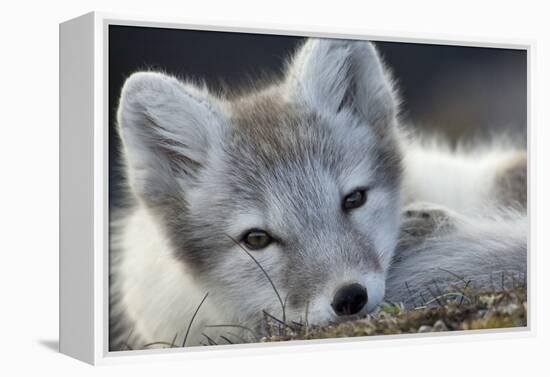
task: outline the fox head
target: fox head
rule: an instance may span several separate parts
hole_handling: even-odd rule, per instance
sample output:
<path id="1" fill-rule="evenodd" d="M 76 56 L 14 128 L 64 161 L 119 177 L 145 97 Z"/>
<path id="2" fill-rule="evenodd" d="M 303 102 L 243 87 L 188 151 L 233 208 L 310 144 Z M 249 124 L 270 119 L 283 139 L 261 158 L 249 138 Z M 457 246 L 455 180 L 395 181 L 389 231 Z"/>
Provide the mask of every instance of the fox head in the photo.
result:
<path id="1" fill-rule="evenodd" d="M 383 300 L 386 275 L 398 236 L 401 157 L 396 135 L 396 102 L 390 81 L 373 45 L 368 42 L 311 38 L 300 47 L 289 63 L 284 78 L 268 87 L 230 100 L 211 94 L 208 90 L 160 73 L 148 72 L 135 73 L 125 82 L 118 112 L 118 123 L 126 160 L 129 184 L 134 194 L 156 219 L 173 250 L 175 263 L 179 263 L 209 295 L 208 300 L 225 313 L 233 313 L 231 320 L 249 323 L 262 320 L 264 311 L 281 318 L 284 310 L 285 318 L 321 323 L 352 315 L 360 315 L 372 310 Z"/>

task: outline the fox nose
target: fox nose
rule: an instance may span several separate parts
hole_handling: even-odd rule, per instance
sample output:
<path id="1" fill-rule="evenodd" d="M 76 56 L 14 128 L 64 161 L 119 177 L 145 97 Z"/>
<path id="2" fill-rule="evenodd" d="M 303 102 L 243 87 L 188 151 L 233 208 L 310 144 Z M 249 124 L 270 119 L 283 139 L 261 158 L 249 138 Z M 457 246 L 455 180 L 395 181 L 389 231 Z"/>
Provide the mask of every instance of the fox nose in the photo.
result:
<path id="1" fill-rule="evenodd" d="M 365 287 L 357 283 L 353 283 L 342 287 L 335 294 L 331 305 L 335 313 L 340 316 L 356 314 L 361 311 L 368 301 L 367 291 Z"/>

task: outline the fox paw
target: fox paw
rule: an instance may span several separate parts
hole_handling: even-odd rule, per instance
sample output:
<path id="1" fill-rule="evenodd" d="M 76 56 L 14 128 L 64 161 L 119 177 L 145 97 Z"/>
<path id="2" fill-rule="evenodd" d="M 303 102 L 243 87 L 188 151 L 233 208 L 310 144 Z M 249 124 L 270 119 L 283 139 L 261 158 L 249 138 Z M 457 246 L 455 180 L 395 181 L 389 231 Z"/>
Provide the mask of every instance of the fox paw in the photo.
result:
<path id="1" fill-rule="evenodd" d="M 402 213 L 402 220 L 398 245 L 398 250 L 406 250 L 413 246 L 421 243 L 427 238 L 433 235 L 451 231 L 454 226 L 454 222 L 456 215 L 449 210 L 435 205 L 424 203 L 415 203 L 406 207 Z"/>
<path id="2" fill-rule="evenodd" d="M 401 232 L 405 235 L 412 237 L 425 237 L 439 230 L 445 230 L 452 227 L 452 214 L 448 210 L 437 207 L 433 207 L 428 204 L 415 204 L 406 207 L 402 214 L 402 219 Z"/>
<path id="3" fill-rule="evenodd" d="M 423 242 L 432 236 L 444 234 L 453 230 L 458 219 L 458 215 L 448 209 L 433 204 L 425 203 L 414 203 L 405 207 L 402 213 L 401 225 L 399 238 L 394 258 L 395 262 L 407 257 L 410 253 L 422 250 L 417 247 L 425 243 Z"/>

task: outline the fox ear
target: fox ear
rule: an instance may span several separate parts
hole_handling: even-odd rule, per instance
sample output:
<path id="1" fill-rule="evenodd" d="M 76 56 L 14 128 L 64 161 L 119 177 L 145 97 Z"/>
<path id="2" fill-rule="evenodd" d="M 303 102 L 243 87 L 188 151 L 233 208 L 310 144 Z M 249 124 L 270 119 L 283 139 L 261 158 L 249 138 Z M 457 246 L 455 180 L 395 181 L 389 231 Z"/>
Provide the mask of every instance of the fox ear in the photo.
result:
<path id="1" fill-rule="evenodd" d="M 213 101 L 209 97 L 207 92 L 163 74 L 150 72 L 140 72 L 134 74 L 127 79 L 123 87 L 118 112 L 118 125 L 127 160 L 129 182 L 132 189 L 139 195 L 148 200 L 164 200 L 169 196 L 179 195 L 187 186 L 191 185 L 199 170 L 206 162 L 213 143 L 219 142 L 224 117 Z"/>
<path id="2" fill-rule="evenodd" d="M 290 64 L 287 76 L 288 93 L 293 100 L 300 100 L 313 107 L 318 111 L 336 113 L 345 109 L 350 110 L 361 117 L 368 124 L 375 126 L 386 126 L 394 120 L 397 110 L 397 104 L 392 88 L 391 81 L 385 72 L 381 61 L 375 48 L 370 42 L 362 41 L 327 39 L 309 39 L 299 50 Z"/>

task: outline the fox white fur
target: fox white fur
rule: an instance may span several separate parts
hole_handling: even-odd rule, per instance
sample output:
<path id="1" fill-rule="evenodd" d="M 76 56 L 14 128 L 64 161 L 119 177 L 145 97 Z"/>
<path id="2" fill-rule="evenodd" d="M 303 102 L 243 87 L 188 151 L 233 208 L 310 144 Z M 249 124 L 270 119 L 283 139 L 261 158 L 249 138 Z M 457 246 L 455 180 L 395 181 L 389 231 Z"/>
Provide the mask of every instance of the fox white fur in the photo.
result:
<path id="1" fill-rule="evenodd" d="M 232 337 L 232 341 L 255 341 L 261 335 L 264 312 L 285 320 L 321 324 L 342 319 L 331 306 L 338 288 L 354 282 L 364 286 L 369 298 L 356 317 L 372 312 L 383 300 L 401 302 L 410 307 L 422 304 L 430 285 L 446 286 L 464 280 L 483 289 L 525 277 L 528 221 L 526 214 L 526 151 L 503 143 L 473 148 L 448 148 L 442 142 L 423 141 L 398 124 L 398 104 L 391 79 L 370 42 L 321 39 L 310 39 L 297 50 L 283 79 L 268 86 L 233 98 L 224 98 L 196 85 L 156 72 L 136 72 L 124 84 L 117 116 L 132 207 L 114 215 L 111 240 L 110 288 L 110 349 L 144 348 L 148 343 L 198 345 L 208 336 L 221 343 L 220 336 Z M 249 229 L 267 230 L 275 240 L 262 250 L 247 250 L 241 236 Z M 342 208 L 343 197 L 361 187 L 367 191 L 365 204 L 346 213 Z M 217 325 L 237 325 L 242 327 L 209 327 Z"/>

